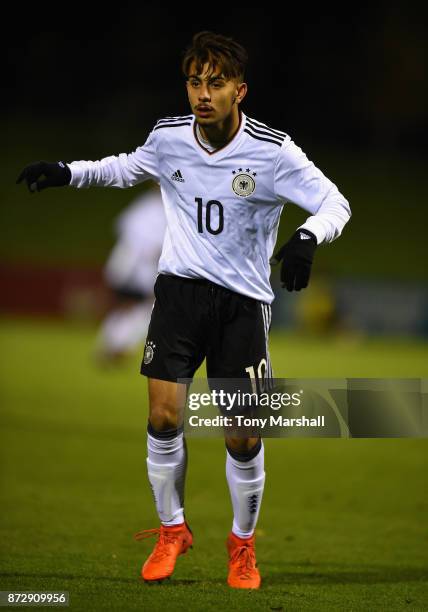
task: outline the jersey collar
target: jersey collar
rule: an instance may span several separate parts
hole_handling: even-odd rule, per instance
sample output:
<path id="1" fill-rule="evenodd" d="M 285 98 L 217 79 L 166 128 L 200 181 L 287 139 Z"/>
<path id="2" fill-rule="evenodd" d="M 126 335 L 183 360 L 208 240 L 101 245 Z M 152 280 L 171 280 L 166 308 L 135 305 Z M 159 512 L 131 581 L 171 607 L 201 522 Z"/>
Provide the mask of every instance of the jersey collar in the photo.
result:
<path id="1" fill-rule="evenodd" d="M 226 144 L 212 152 L 209 151 L 200 143 L 196 133 L 196 128 L 197 124 L 195 115 L 192 124 L 193 140 L 194 146 L 198 149 L 201 155 L 208 161 L 217 161 L 218 159 L 223 157 L 236 147 L 240 140 L 246 124 L 246 115 L 239 108 L 239 126 L 233 138 Z"/>

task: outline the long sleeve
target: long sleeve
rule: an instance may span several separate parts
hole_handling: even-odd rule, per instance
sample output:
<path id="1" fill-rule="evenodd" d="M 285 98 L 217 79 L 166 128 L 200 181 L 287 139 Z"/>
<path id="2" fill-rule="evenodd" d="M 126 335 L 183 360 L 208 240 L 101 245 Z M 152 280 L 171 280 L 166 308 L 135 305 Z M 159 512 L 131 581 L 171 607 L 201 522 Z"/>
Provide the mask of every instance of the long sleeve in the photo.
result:
<path id="1" fill-rule="evenodd" d="M 309 160 L 303 152 L 290 138 L 283 143 L 275 167 L 275 193 L 278 199 L 292 202 L 312 214 L 301 227 L 310 231 L 316 236 L 318 244 L 332 241 L 340 235 L 351 214 L 349 203 L 330 180 Z"/>
<path id="2" fill-rule="evenodd" d="M 125 188 L 131 187 L 148 179 L 159 180 L 159 172 L 154 133 L 152 131 L 145 144 L 129 154 L 123 153 L 116 156 L 110 156 L 97 161 L 74 161 L 68 165 L 72 174 L 70 185 L 77 188 L 87 188 L 94 186 Z"/>

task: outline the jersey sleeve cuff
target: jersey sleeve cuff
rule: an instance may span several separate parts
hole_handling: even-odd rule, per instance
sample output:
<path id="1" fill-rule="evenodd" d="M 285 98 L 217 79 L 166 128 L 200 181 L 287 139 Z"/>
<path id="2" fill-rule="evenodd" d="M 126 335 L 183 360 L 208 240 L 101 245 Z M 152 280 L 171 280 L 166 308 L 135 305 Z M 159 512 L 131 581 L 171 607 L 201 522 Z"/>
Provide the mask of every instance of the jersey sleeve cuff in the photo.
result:
<path id="1" fill-rule="evenodd" d="M 73 162 L 69 164 L 67 164 L 67 165 L 70 170 L 71 174 L 71 179 L 69 185 L 69 186 L 78 187 L 82 182 L 84 172 L 80 167 L 79 169 L 78 165 Z"/>
<path id="2" fill-rule="evenodd" d="M 307 221 L 297 229 L 305 229 L 309 231 L 315 235 L 317 241 L 317 245 L 321 244 L 325 240 L 326 234 L 325 230 L 322 224 L 319 219 L 314 216 L 307 218 Z"/>

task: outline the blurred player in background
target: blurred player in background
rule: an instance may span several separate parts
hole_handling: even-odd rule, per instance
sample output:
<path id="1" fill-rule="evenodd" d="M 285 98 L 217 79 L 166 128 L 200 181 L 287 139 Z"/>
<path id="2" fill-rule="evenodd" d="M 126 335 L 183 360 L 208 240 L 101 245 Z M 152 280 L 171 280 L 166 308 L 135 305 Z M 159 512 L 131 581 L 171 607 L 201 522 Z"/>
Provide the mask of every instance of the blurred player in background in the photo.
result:
<path id="1" fill-rule="evenodd" d="M 153 287 L 156 279 L 158 264 L 165 232 L 166 223 L 161 194 L 157 186 L 153 181 L 151 189 L 138 197 L 120 214 L 115 223 L 117 240 L 104 269 L 104 279 L 112 294 L 113 304 L 102 323 L 96 342 L 95 357 L 100 364 L 114 363 L 133 352 L 144 340 L 146 336 L 154 300 Z"/>
<path id="2" fill-rule="evenodd" d="M 149 397 L 148 448 L 147 468 L 161 527 L 142 532 L 139 537 L 158 536 L 153 552 L 141 568 L 145 581 L 161 581 L 173 573 L 177 558 L 191 547 L 194 539 L 184 515 L 184 488 L 187 460 L 182 418 L 183 398 L 187 390 L 181 379 L 191 380 L 205 358 L 209 383 L 239 379 L 239 391 L 251 391 L 253 382 L 263 385 L 272 378 L 268 341 L 274 295 L 270 283 L 270 263 L 281 263 L 281 285 L 291 291 L 299 291 L 307 286 L 317 245 L 337 239 L 350 217 L 350 205 L 334 184 L 314 165 L 286 133 L 244 114 L 239 107 L 249 88 L 243 80 L 248 54 L 235 40 L 210 32 L 199 32 L 185 52 L 182 63 L 191 115 L 160 118 L 144 144 L 131 153 L 108 157 L 101 160 L 30 164 L 18 178 L 18 182 L 25 180 L 31 193 L 52 186 L 70 185 L 77 188 L 96 186 L 127 188 L 149 179 L 159 180 L 168 223 L 154 291 L 156 296 L 140 372 L 148 377 Z M 262 584 L 255 554 L 255 528 L 261 505 L 265 481 L 263 441 L 260 436 L 236 436 L 226 433 L 226 475 L 233 507 L 233 524 L 226 541 L 228 556 L 228 584 L 233 588 L 256 589 Z M 282 209 L 290 201 L 307 211 L 309 216 L 272 258 Z M 284 115 L 287 109 L 277 97 L 275 83 L 262 81 L 267 104 Z M 216 516 L 206 518 L 215 522 Z"/>

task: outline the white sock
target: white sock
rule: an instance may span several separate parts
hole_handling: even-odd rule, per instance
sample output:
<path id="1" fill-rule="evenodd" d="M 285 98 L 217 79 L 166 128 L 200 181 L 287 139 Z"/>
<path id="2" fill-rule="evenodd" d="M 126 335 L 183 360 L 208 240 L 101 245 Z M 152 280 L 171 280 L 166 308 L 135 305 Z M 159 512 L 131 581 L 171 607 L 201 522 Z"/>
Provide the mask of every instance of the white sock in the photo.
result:
<path id="1" fill-rule="evenodd" d="M 262 440 L 260 450 L 257 455 L 248 461 L 240 461 L 232 457 L 228 450 L 226 461 L 226 475 L 231 496 L 234 517 L 233 520 L 232 532 L 239 537 L 244 538 L 248 538 L 253 535 L 261 504 L 265 480 L 264 463 L 264 448 Z"/>
<path id="2" fill-rule="evenodd" d="M 184 487 L 187 462 L 187 451 L 182 431 L 170 439 L 155 437 L 148 432 L 147 437 L 147 444 L 148 452 L 147 463 L 148 477 L 152 490 L 158 514 L 162 524 L 168 526 L 184 523 Z"/>

